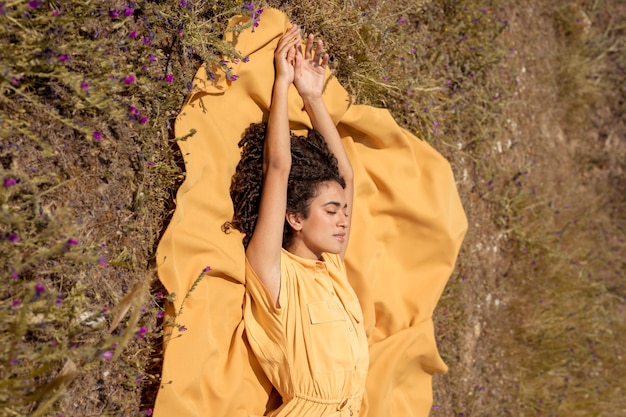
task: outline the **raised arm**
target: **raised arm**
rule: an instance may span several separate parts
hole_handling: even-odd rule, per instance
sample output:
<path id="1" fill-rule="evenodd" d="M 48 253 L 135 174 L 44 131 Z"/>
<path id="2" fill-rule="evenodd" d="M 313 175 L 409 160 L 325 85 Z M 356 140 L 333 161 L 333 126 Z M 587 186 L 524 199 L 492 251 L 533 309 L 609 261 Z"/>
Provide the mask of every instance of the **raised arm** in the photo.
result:
<path id="1" fill-rule="evenodd" d="M 285 217 L 288 179 L 291 166 L 290 133 L 288 115 L 288 90 L 294 79 L 295 46 L 302 43 L 298 27 L 294 25 L 282 36 L 275 51 L 275 79 L 264 147 L 264 176 L 258 218 L 254 231 L 246 251 L 246 255 L 251 266 L 270 294 L 277 306 L 280 288 L 280 258 Z"/>
<path id="2" fill-rule="evenodd" d="M 347 205 L 345 212 L 349 227 L 351 222 L 354 189 L 353 180 L 353 171 L 335 124 L 330 115 L 323 100 L 322 95 L 325 81 L 324 77 L 329 58 L 328 54 L 323 52 L 323 44 L 321 40 L 314 42 L 314 35 L 309 35 L 305 46 L 304 55 L 299 47 L 295 61 L 295 68 L 294 83 L 303 100 L 305 110 L 311 120 L 312 125 L 324 138 L 329 148 L 337 159 L 339 171 L 346 183 L 345 194 Z M 346 233 L 346 243 L 349 236 L 350 228 L 348 227 Z M 346 244 L 341 254 L 342 260 L 345 254 Z"/>

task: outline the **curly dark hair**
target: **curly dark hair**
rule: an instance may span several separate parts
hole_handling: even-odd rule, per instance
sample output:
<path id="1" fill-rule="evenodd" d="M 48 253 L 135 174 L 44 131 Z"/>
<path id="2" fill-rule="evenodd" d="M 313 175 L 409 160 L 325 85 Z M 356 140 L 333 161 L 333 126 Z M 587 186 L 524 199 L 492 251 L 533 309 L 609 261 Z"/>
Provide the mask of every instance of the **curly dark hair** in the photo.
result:
<path id="1" fill-rule="evenodd" d="M 291 145 L 292 163 L 288 181 L 287 200 L 286 212 L 297 213 L 308 219 L 311 201 L 319 194 L 319 186 L 323 183 L 330 181 L 335 181 L 345 188 L 345 181 L 340 175 L 336 158 L 330 150 L 321 134 L 314 130 L 309 130 L 307 136 L 297 136 L 291 132 Z M 253 123 L 246 130 L 238 145 L 242 149 L 241 156 L 231 183 L 230 193 L 234 209 L 233 220 L 225 223 L 222 228 L 226 232 L 235 229 L 244 234 L 243 243 L 246 249 L 253 234 L 257 219 L 263 182 L 263 155 L 266 127 L 266 123 Z M 285 221 L 282 246 L 287 248 L 292 237 L 292 230 L 289 224 Z"/>

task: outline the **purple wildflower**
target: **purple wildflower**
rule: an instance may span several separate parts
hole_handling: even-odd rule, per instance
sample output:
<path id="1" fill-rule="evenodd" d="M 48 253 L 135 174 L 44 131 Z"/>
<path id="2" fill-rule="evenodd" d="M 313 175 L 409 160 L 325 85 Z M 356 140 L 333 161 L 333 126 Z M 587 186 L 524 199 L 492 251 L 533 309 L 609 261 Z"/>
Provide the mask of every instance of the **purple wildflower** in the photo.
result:
<path id="1" fill-rule="evenodd" d="M 70 238 L 67 241 L 67 245 L 70 246 L 78 245 L 79 243 L 78 239 Z"/>
<path id="2" fill-rule="evenodd" d="M 183 332 L 187 331 L 187 329 L 185 325 L 181 325 L 179 328 L 180 333 L 181 332 Z"/>
<path id="3" fill-rule="evenodd" d="M 52 14 L 53 17 L 55 17 L 59 16 L 60 13 L 58 9 L 54 9 L 51 14 Z"/>
<path id="4" fill-rule="evenodd" d="M 156 62 L 157 59 L 155 55 L 153 54 L 149 54 L 148 59 L 149 57 L 150 62 Z"/>
<path id="5" fill-rule="evenodd" d="M 251 3 L 245 3 L 244 2 L 243 7 L 246 9 L 250 11 L 253 11 L 254 9 L 254 5 Z"/>
<path id="6" fill-rule="evenodd" d="M 67 54 L 62 54 L 58 56 L 58 61 L 64 63 L 62 62 L 66 62 L 69 58 L 69 55 Z"/>
<path id="7" fill-rule="evenodd" d="M 98 262 L 101 267 L 103 267 L 103 268 L 108 266 L 108 264 L 107 260 L 105 256 L 100 256 Z"/>
<path id="8" fill-rule="evenodd" d="M 135 107 L 131 105 L 129 107 L 129 111 L 132 115 L 137 116 L 140 114 L 140 111 Z"/>
<path id="9" fill-rule="evenodd" d="M 231 74 L 233 75 L 231 75 L 227 77 L 229 81 L 235 81 L 240 77 L 237 75 Z"/>
<path id="10" fill-rule="evenodd" d="M 144 45 L 151 45 L 151 41 L 149 37 L 143 37 L 142 41 Z"/>
<path id="11" fill-rule="evenodd" d="M 45 292 L 45 287 L 43 284 L 39 283 L 37 285 L 36 283 L 35 290 L 37 296 L 38 296 Z"/>
<path id="12" fill-rule="evenodd" d="M 85 91 L 89 89 L 90 85 L 89 83 L 83 80 L 80 85 L 81 89 Z"/>
<path id="13" fill-rule="evenodd" d="M 17 184 L 17 179 L 12 177 L 5 177 L 3 181 L 3 184 L 5 188 L 8 188 L 13 186 Z"/>
<path id="14" fill-rule="evenodd" d="M 187 1 L 185 0 L 181 0 L 180 3 L 180 7 L 182 8 L 187 7 Z"/>
<path id="15" fill-rule="evenodd" d="M 128 37 L 133 38 L 131 39 L 136 39 L 138 35 L 137 31 L 135 30 L 131 31 L 128 35 Z"/>
<path id="16" fill-rule="evenodd" d="M 134 7 L 133 9 L 130 5 L 126 5 L 124 11 L 124 15 L 128 17 L 133 15 L 134 13 Z"/>
<path id="17" fill-rule="evenodd" d="M 109 360 L 112 359 L 113 355 L 113 353 L 111 351 L 107 350 L 102 354 L 102 358 L 105 360 Z"/>
<path id="18" fill-rule="evenodd" d="M 143 326 L 138 330 L 137 334 L 137 338 L 144 338 L 148 330 L 145 326 Z"/>
<path id="19" fill-rule="evenodd" d="M 400 17 L 397 19 L 397 23 L 403 24 L 406 23 L 406 19 L 402 18 L 404 17 Z"/>
<path id="20" fill-rule="evenodd" d="M 96 130 L 93 134 L 93 138 L 98 141 L 102 140 L 103 136 L 101 132 L 97 131 Z"/>
<path id="21" fill-rule="evenodd" d="M 110 10 L 109 13 L 109 18 L 110 16 L 113 20 L 114 19 L 119 17 L 119 12 L 116 10 Z"/>
<path id="22" fill-rule="evenodd" d="M 135 75 L 131 74 L 124 78 L 123 82 L 127 85 L 129 85 L 135 82 L 136 78 Z"/>
<path id="23" fill-rule="evenodd" d="M 14 299 L 12 303 L 12 307 L 14 307 L 18 306 L 21 302 L 21 300 L 16 298 L 17 299 Z"/>
<path id="24" fill-rule="evenodd" d="M 6 235 L 6 239 L 10 241 L 11 243 L 15 243 L 19 242 L 19 236 L 15 233 L 7 233 Z"/>
<path id="25" fill-rule="evenodd" d="M 151 416 L 153 414 L 153 410 L 149 408 L 150 409 L 145 410 L 145 415 L 147 416 Z"/>
<path id="26" fill-rule="evenodd" d="M 164 79 L 165 79 L 165 81 L 169 83 L 173 82 L 174 78 L 174 75 L 173 74 L 170 74 L 166 75 Z"/>
<path id="27" fill-rule="evenodd" d="M 157 318 L 163 318 L 164 316 L 164 312 L 162 311 L 158 311 L 157 316 L 156 314 Z"/>
<path id="28" fill-rule="evenodd" d="M 205 273 L 205 274 L 212 270 L 211 266 L 207 266 L 203 269 L 203 273 Z"/>
<path id="29" fill-rule="evenodd" d="M 144 116 L 143 115 L 140 119 L 139 117 L 139 123 L 142 124 L 146 124 L 148 121 L 148 117 Z"/>
<path id="30" fill-rule="evenodd" d="M 257 9 L 255 13 L 253 15 L 253 30 L 254 32 L 254 28 L 258 27 L 260 23 L 260 15 L 262 14 L 263 10 L 264 9 Z"/>
<path id="31" fill-rule="evenodd" d="M 30 9 L 34 9 L 38 8 L 41 4 L 40 4 L 39 0 L 31 0 L 30 2 L 29 0 L 28 6 Z"/>

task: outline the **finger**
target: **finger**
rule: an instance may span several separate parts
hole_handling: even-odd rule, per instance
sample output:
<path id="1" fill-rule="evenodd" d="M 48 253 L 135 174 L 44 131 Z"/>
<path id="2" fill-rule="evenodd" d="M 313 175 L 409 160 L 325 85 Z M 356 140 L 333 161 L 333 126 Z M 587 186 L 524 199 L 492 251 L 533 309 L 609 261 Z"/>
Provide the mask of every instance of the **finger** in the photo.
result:
<path id="1" fill-rule="evenodd" d="M 323 42 L 320 40 L 318 40 L 316 45 L 315 54 L 314 58 L 313 59 L 316 64 L 318 64 L 319 63 L 321 58 L 322 58 L 322 54 Z"/>
<path id="2" fill-rule="evenodd" d="M 311 59 L 313 46 L 314 36 L 313 34 L 309 34 L 307 38 L 306 46 L 305 51 L 305 59 L 307 60 Z"/>
<path id="3" fill-rule="evenodd" d="M 298 25 L 294 25 L 288 29 L 281 37 L 277 45 L 276 50 L 280 49 L 283 46 L 293 40 L 296 33 L 298 29 Z M 299 32 L 297 36 L 301 36 L 299 34 Z"/>
<path id="4" fill-rule="evenodd" d="M 301 42 L 301 38 L 299 34 L 298 34 L 291 38 L 281 39 L 276 49 L 275 54 L 281 56 L 286 56 L 290 48 L 294 47 Z"/>
<path id="5" fill-rule="evenodd" d="M 329 61 L 329 57 L 328 53 L 324 53 L 322 60 L 320 64 L 321 67 L 326 68 L 327 65 Z"/>
<path id="6" fill-rule="evenodd" d="M 287 50 L 286 57 L 287 62 L 289 62 L 289 64 L 294 65 L 297 53 L 296 50 L 296 45 L 293 45 Z"/>

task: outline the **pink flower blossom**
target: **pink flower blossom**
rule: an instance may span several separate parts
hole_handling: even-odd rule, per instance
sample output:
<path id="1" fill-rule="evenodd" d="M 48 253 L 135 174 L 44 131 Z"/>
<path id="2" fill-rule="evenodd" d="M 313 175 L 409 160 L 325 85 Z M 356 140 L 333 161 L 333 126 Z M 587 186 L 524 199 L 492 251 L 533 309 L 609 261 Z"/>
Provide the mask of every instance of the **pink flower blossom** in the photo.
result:
<path id="1" fill-rule="evenodd" d="M 129 85 L 135 82 L 136 78 L 135 75 L 131 74 L 124 78 L 123 82 L 127 85 Z"/>
<path id="2" fill-rule="evenodd" d="M 97 142 L 98 141 L 102 140 L 103 136 L 101 132 L 97 131 L 96 130 L 93 134 L 93 140 L 94 138 Z"/>

